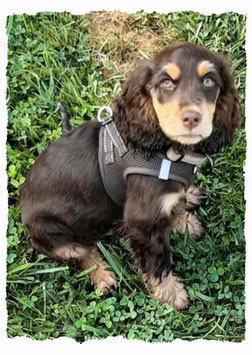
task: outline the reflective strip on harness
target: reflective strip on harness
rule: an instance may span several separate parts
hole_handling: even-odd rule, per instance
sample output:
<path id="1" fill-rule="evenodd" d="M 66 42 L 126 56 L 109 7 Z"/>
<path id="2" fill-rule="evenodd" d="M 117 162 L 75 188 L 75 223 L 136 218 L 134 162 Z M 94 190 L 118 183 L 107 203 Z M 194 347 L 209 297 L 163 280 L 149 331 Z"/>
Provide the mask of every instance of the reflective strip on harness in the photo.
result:
<path id="1" fill-rule="evenodd" d="M 163 159 L 162 161 L 160 170 L 159 175 L 159 179 L 166 180 L 168 180 L 170 171 L 171 163 L 172 162 L 166 159 Z"/>

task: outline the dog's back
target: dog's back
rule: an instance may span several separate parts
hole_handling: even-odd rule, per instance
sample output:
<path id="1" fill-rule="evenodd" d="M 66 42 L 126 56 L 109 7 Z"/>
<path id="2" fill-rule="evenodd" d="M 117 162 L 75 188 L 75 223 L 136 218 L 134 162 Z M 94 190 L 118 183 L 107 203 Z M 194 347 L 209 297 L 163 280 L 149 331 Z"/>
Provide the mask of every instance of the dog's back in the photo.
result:
<path id="1" fill-rule="evenodd" d="M 99 230 L 104 232 L 107 226 L 111 224 L 112 215 L 115 216 L 114 205 L 107 197 L 102 184 L 98 163 L 98 141 L 100 126 L 98 122 L 91 121 L 71 130 L 52 144 L 37 158 L 28 175 L 22 189 L 20 199 L 22 222 L 27 226 L 34 245 L 38 250 L 49 255 L 55 244 L 70 242 L 73 240 L 87 244 L 91 242 L 93 237 L 99 235 Z"/>

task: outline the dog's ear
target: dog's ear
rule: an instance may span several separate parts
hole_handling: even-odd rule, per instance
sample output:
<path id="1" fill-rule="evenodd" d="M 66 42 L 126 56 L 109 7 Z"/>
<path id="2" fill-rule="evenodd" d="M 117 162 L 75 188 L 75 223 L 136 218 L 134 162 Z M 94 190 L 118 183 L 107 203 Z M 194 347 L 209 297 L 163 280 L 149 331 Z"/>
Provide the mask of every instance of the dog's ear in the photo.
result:
<path id="1" fill-rule="evenodd" d="M 123 94 L 127 100 L 131 101 L 132 100 L 137 99 L 136 96 L 148 95 L 148 92 L 147 87 L 148 83 L 151 79 L 153 74 L 154 64 L 150 61 L 145 60 L 147 61 L 142 61 L 131 74 L 125 84 L 123 88 Z"/>
<path id="2" fill-rule="evenodd" d="M 222 80 L 222 84 L 220 89 L 220 93 L 216 103 L 216 107 L 214 121 L 214 125 L 217 130 L 220 130 L 224 136 L 223 138 L 224 146 L 231 142 L 235 130 L 239 127 L 240 123 L 240 118 L 238 105 L 239 103 L 239 96 L 237 91 L 234 85 L 234 80 L 229 68 L 229 65 L 224 57 L 220 57 L 221 63 L 219 70 L 219 74 Z"/>
<path id="3" fill-rule="evenodd" d="M 116 101 L 118 119 L 118 123 L 127 138 L 133 143 L 147 147 L 148 144 L 152 144 L 156 138 L 156 133 L 159 127 L 157 117 L 152 103 L 152 99 L 148 89 L 148 84 L 153 76 L 154 64 L 150 61 L 144 61 L 134 70 L 126 82 L 123 89 L 122 94 Z"/>

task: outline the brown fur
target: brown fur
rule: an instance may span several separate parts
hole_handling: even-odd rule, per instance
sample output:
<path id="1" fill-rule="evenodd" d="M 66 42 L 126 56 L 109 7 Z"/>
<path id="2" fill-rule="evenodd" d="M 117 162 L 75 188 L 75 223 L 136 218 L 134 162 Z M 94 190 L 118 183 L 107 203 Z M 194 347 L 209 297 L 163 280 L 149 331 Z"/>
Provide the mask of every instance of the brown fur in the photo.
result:
<path id="1" fill-rule="evenodd" d="M 153 61 L 147 61 L 140 65 L 131 75 L 125 85 L 122 94 L 114 103 L 115 120 L 121 129 L 121 132 L 127 142 L 139 149 L 144 149 L 147 153 L 152 150 L 158 150 L 162 147 L 168 147 L 171 142 L 160 128 L 158 118 L 152 104 L 151 89 L 156 85 L 153 78 L 158 71 L 165 66 L 170 59 L 176 57 L 176 52 L 189 54 L 200 63 L 203 60 L 209 60 L 214 64 L 217 72 L 220 92 L 215 107 L 213 122 L 213 130 L 211 135 L 191 148 L 194 151 L 202 152 L 212 154 L 217 152 L 231 142 L 234 131 L 238 127 L 240 122 L 238 108 L 239 97 L 234 85 L 234 81 L 230 71 L 229 65 L 225 57 L 211 52 L 205 48 L 187 43 L 183 43 L 171 47 L 164 50 L 155 57 Z M 183 105 L 190 103 L 185 91 L 180 94 L 184 101 Z M 184 89 L 190 92 L 190 77 L 188 77 L 188 85 Z M 178 142 L 172 142 L 174 146 L 186 148 Z M 188 61 L 185 55 L 184 67 L 188 68 Z"/>
<path id="2" fill-rule="evenodd" d="M 87 268 L 94 264 L 98 267 L 91 274 L 94 284 L 106 293 L 116 280 L 94 248 L 96 240 L 108 232 L 115 223 L 122 219 L 121 230 L 133 249 L 136 263 L 153 297 L 162 302 L 168 302 L 178 309 L 184 309 L 189 302 L 184 286 L 171 272 L 172 265 L 171 250 L 169 238 L 173 229 L 183 233 L 187 226 L 190 233 L 199 236 L 203 231 L 197 220 L 184 210 L 202 202 L 199 190 L 191 188 L 187 193 L 182 191 L 183 187 L 179 182 L 161 180 L 154 177 L 139 175 L 129 175 L 126 182 L 126 201 L 123 207 L 115 205 L 106 194 L 101 178 L 97 159 L 100 124 L 96 122 L 88 122 L 72 130 L 51 145 L 39 156 L 29 172 L 22 190 L 20 201 L 22 212 L 22 221 L 28 228 L 34 247 L 39 251 L 53 258 L 78 258 L 81 268 Z M 226 59 L 204 48 L 186 43 L 167 48 L 150 61 L 143 62 L 131 75 L 125 85 L 120 97 L 113 102 L 113 118 L 126 144 L 144 153 L 147 157 L 158 151 L 165 152 L 170 145 L 180 150 L 211 154 L 217 152 L 231 141 L 235 130 L 239 125 L 238 96 Z M 213 109 L 211 134 L 195 144 L 186 144 L 178 139 L 174 140 L 162 129 L 158 115 L 154 107 L 151 91 L 155 91 L 159 103 L 169 115 L 169 101 L 173 101 L 173 91 L 165 91 L 161 83 L 164 68 L 169 62 L 178 66 L 180 75 L 174 83 L 178 107 L 200 107 L 200 105 L 212 105 Z M 197 72 L 197 65 L 203 61 L 211 61 L 216 69 L 215 78 L 216 87 L 212 91 L 205 89 Z M 195 129 L 201 129 L 204 122 L 203 117 L 198 126 L 189 130 L 189 143 L 191 132 Z M 177 119 L 180 123 L 180 113 L 185 111 L 179 109 Z M 183 132 L 187 129 L 182 124 Z"/>

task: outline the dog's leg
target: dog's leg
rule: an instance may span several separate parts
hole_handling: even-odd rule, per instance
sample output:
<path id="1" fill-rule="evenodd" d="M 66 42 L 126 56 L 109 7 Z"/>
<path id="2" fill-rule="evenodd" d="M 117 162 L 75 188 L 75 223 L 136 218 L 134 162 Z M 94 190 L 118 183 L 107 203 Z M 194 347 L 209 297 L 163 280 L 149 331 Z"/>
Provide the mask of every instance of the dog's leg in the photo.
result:
<path id="1" fill-rule="evenodd" d="M 169 241 L 169 236 L 171 231 L 172 225 L 170 220 L 173 207 L 177 204 L 182 195 L 178 192 L 163 195 L 163 191 L 158 190 L 159 186 L 147 186 L 142 183 L 142 187 L 138 184 L 132 185 L 126 201 L 124 213 L 124 223 L 126 235 L 135 255 L 135 260 L 143 279 L 146 283 L 152 297 L 156 299 L 161 303 L 167 303 L 174 306 L 177 310 L 181 310 L 187 307 L 188 303 L 188 296 L 184 286 L 177 277 L 172 274 L 171 269 L 171 249 Z M 157 196 L 155 201 L 153 196 Z"/>
<path id="2" fill-rule="evenodd" d="M 130 243 L 135 255 L 135 259 L 136 263 L 139 268 L 143 280 L 146 284 L 152 298 L 156 299 L 161 303 L 168 303 L 178 310 L 184 310 L 188 305 L 188 296 L 184 286 L 177 277 L 172 274 L 171 267 L 171 251 L 168 242 L 165 230 L 160 230 L 158 226 L 153 226 L 153 231 L 140 227 L 129 229 L 130 234 L 129 239 Z"/>
<path id="3" fill-rule="evenodd" d="M 104 295 L 106 294 L 112 286 L 116 286 L 116 278 L 113 272 L 106 270 L 109 266 L 101 257 L 96 247 L 88 247 L 75 243 L 68 243 L 61 246 L 53 248 L 52 255 L 55 259 L 67 260 L 72 259 L 78 259 L 78 266 L 83 269 L 87 269 L 93 266 L 97 266 L 94 270 L 89 273 L 91 279 L 95 287 L 100 289 Z"/>

